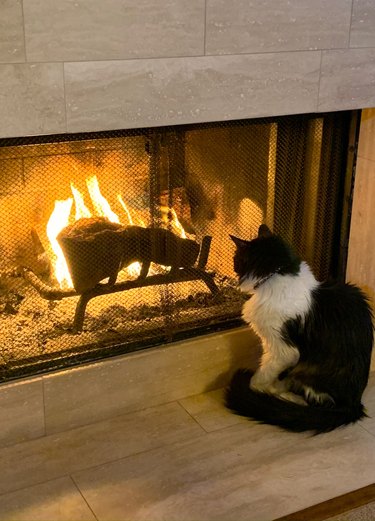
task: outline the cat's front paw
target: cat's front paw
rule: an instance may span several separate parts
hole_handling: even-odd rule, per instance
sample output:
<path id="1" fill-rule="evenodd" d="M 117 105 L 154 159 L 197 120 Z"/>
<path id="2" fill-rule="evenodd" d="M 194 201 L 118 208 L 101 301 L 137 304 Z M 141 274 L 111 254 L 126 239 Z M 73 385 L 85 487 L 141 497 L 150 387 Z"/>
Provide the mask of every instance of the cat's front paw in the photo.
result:
<path id="1" fill-rule="evenodd" d="M 251 378 L 249 386 L 251 390 L 258 392 L 266 393 L 269 394 L 273 394 L 274 392 L 273 386 L 271 382 L 267 382 L 262 378 L 261 378 L 256 374 Z"/>
<path id="2" fill-rule="evenodd" d="M 270 394 L 278 395 L 281 393 L 289 390 L 284 381 L 280 381 L 278 378 L 274 379 L 267 378 L 266 375 L 261 372 L 256 372 L 251 379 L 249 385 L 250 389 L 254 391 L 259 392 Z"/>

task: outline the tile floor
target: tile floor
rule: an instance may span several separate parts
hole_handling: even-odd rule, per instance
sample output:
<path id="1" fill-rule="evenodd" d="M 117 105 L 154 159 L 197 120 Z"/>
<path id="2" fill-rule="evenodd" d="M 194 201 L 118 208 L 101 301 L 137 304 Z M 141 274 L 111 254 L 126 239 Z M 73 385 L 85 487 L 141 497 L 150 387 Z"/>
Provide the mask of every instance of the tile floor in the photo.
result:
<path id="1" fill-rule="evenodd" d="M 61 433 L 0 449 L 0 521 L 162 521 L 200 521 L 223 520 L 268 521 L 375 482 L 375 373 L 363 398 L 372 417 L 359 424 L 316 437 L 287 433 L 270 426 L 254 424 L 227 412 L 221 404 L 221 391 L 216 391 L 124 415 Z"/>

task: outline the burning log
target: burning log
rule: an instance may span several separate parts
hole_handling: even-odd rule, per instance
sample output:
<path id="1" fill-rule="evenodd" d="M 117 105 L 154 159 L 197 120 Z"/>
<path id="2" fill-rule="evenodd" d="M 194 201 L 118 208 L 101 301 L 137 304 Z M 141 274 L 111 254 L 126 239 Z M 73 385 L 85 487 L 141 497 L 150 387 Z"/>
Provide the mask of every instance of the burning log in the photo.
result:
<path id="1" fill-rule="evenodd" d="M 122 225 L 108 221 L 107 219 L 98 217 L 80 219 L 73 224 L 66 227 L 58 234 L 57 239 L 63 251 L 72 279 L 74 287 L 79 294 L 93 288 L 99 282 L 109 276 L 109 283 L 114 283 L 117 277 L 118 272 L 121 268 L 122 253 L 121 240 L 118 233 L 124 229 Z"/>
<path id="2" fill-rule="evenodd" d="M 137 226 L 125 226 L 111 222 L 104 218 L 81 218 L 73 224 L 64 228 L 60 233 L 57 238 L 66 259 L 72 279 L 74 287 L 79 294 L 94 288 L 101 281 L 109 277 L 109 284 L 114 285 L 116 281 L 118 272 L 134 262 L 139 262 L 143 265 L 139 278 L 146 278 L 151 262 L 173 267 L 172 269 L 192 267 L 198 258 L 200 248 L 199 244 L 192 240 L 177 237 L 170 231 L 159 228 L 145 228 Z"/>

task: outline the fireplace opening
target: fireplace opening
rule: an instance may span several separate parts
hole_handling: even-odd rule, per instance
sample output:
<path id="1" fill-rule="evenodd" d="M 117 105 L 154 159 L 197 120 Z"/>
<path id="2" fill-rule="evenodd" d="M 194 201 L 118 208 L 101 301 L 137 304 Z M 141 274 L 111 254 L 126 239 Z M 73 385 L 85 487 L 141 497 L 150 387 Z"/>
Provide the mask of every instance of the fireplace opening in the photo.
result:
<path id="1" fill-rule="evenodd" d="M 355 151 L 359 120 L 357 112 L 339 112 L 134 130 L 8 139 L 0 140 L 0 252 L 0 379 L 5 380 L 98 359 L 240 324 L 240 313 L 245 298 L 238 290 L 232 262 L 234 250 L 229 234 L 249 239 L 255 236 L 259 225 L 263 222 L 294 245 L 299 254 L 308 261 L 319 279 L 344 278 Z"/>

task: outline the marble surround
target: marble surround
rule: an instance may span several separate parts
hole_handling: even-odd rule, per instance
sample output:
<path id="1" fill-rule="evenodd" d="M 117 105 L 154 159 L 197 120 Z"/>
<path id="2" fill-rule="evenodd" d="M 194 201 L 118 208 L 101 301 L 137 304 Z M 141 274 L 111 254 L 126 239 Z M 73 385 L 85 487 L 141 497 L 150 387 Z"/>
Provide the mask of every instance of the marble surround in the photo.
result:
<path id="1" fill-rule="evenodd" d="M 375 433 L 373 420 L 368 418 L 356 424 L 319 436 L 289 433 L 268 425 L 259 425 L 229 413 L 223 406 L 221 393 L 217 391 L 159 405 L 73 429 L 0 449 L 2 468 L 0 476 L 0 519 L 8 521 L 50 521 L 93 520 L 108 521 L 129 519 L 136 521 L 160 520 L 183 521 L 269 521 L 371 484 L 375 478 Z M 364 398 L 370 417 L 375 414 L 375 381 L 372 376 Z"/>
<path id="2" fill-rule="evenodd" d="M 107 359 L 36 377 L 29 377 L 0 385 L 0 447 L 13 445 L 27 440 L 39 438 L 132 412 L 217 389 L 227 384 L 233 371 L 240 367 L 256 367 L 260 352 L 259 341 L 247 327 L 241 327 L 222 333 L 216 333 Z"/>
<path id="3" fill-rule="evenodd" d="M 0 137 L 5 137 L 167 125 L 370 107 L 375 105 L 375 2 L 365 0 L 256 0 L 249 2 L 242 0 L 137 0 L 63 0 L 57 3 L 53 0 L 1 0 L 0 7 Z"/>
<path id="4" fill-rule="evenodd" d="M 106 2 L 91 0 L 0 0 L 0 138 L 7 137 L 179 124 L 311 112 L 342 110 L 375 106 L 375 8 L 372 0 L 278 0 L 276 9 L 273 0 L 191 0 L 187 2 L 180 0 L 110 0 Z M 58 434 L 73 428 L 75 433 L 89 425 L 153 406 L 162 419 L 169 416 L 171 425 L 178 420 L 178 410 L 158 410 L 161 404 L 179 400 L 207 433 L 217 430 L 217 421 L 229 436 L 217 445 L 224 452 L 235 437 L 240 451 L 251 450 L 251 458 L 259 451 L 258 438 L 244 444 L 238 419 L 223 413 L 217 402 L 218 391 L 234 367 L 255 364 L 257 339 L 243 329 L 92 364 L 75 369 L 0 386 L 0 444 L 6 451 L 31 439 L 36 451 L 53 458 L 46 471 L 31 480 L 28 467 L 22 467 L 26 481 L 12 475 L 16 453 L 21 461 L 23 452 L 10 452 L 8 481 L 11 485 L 3 506 L 26 501 L 28 496 L 69 497 L 69 506 L 78 519 L 95 519 L 74 484 L 86 489 L 92 505 L 96 502 L 95 490 L 105 478 L 106 467 L 95 476 L 81 470 L 146 450 L 155 450 L 154 461 L 165 458 L 163 451 L 151 443 L 147 447 L 132 445 L 130 452 L 110 454 L 98 462 L 88 458 L 83 466 L 65 468 L 64 473 L 77 472 L 72 479 L 56 470 L 61 463 L 53 455 L 62 438 Z M 370 419 L 367 423 L 369 433 L 355 430 L 352 438 L 340 434 L 345 451 L 354 448 L 358 434 L 366 449 L 375 432 Z M 119 480 L 136 480 L 125 464 L 119 462 L 114 471 Z M 204 442 L 203 448 L 180 446 L 198 457 L 216 442 L 214 436 Z M 208 483 L 210 474 L 218 471 L 214 463 L 202 474 L 191 462 L 190 471 Z M 134 504 L 125 506 L 139 519 L 157 511 L 146 505 L 144 512 L 136 512 Z M 148 456 L 133 456 L 135 464 L 145 469 Z M 83 437 L 73 438 L 79 448 L 91 434 L 88 426 Z M 283 451 L 283 435 L 277 435 L 274 450 Z M 317 451 L 317 466 L 324 465 L 325 451 Z M 47 460 L 35 458 L 33 465 L 44 467 Z M 364 473 L 363 484 L 373 481 L 375 476 Z M 200 434 L 190 421 L 189 428 L 195 437 Z M 57 511 L 45 507 L 46 519 Z M 345 482 L 341 493 L 354 488 Z M 180 478 L 173 468 L 167 467 L 173 477 Z M 117 429 L 121 430 L 127 422 L 119 420 Z M 262 485 L 253 480 L 252 484 L 262 492 Z M 230 507 L 237 520 L 235 501 Z M 173 513 L 168 504 L 163 504 L 168 514 Z M 156 469 L 151 479 L 160 480 Z M 363 164 L 373 158 L 359 157 Z M 278 480 L 271 482 L 277 493 Z M 88 447 L 88 453 L 98 451 L 95 447 Z M 180 442 L 178 435 L 168 443 Z M 297 467 L 298 480 L 304 472 Z M 103 434 L 99 446 L 106 446 Z M 183 436 L 189 437 L 189 430 L 183 430 Z M 145 428 L 141 421 L 136 429 Z M 288 447 L 292 438 L 285 438 Z M 67 438 L 67 446 L 74 444 Z"/>

